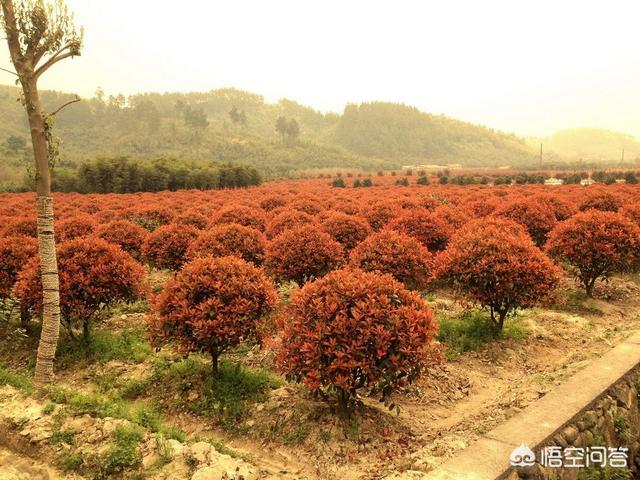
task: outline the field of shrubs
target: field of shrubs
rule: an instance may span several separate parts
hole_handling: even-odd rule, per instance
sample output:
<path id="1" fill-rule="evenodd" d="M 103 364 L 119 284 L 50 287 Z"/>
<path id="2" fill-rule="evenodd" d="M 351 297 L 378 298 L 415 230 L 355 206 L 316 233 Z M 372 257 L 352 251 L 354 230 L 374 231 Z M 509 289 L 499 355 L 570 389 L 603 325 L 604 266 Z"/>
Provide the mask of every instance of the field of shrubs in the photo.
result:
<path id="1" fill-rule="evenodd" d="M 426 458 L 444 457 L 474 441 L 474 435 L 520 410 L 594 355 L 601 354 L 635 325 L 640 300 L 637 273 L 640 262 L 640 186 L 630 185 L 408 185 L 386 176 L 368 188 L 339 187 L 329 179 L 274 182 L 250 189 L 96 195 L 56 194 L 55 201 L 63 333 L 56 366 L 59 380 L 46 401 L 67 413 L 118 418 L 171 439 L 196 435 L 256 466 L 255 478 L 379 478 L 408 470 L 428 471 L 437 461 L 419 463 Z M 42 301 L 37 249 L 34 194 L 0 194 L 0 330 L 0 382 L 29 393 Z M 51 461 L 62 470 L 85 474 L 113 465 L 95 478 L 162 470 L 141 453 L 96 468 L 70 434 L 50 449 Z"/>

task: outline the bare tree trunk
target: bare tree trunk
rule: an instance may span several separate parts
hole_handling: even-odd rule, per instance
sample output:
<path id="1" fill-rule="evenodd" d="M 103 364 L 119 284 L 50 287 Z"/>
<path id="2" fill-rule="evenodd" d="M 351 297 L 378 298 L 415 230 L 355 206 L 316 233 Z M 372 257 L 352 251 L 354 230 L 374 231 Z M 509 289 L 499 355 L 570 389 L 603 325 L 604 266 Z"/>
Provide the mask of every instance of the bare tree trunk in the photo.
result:
<path id="1" fill-rule="evenodd" d="M 35 385 L 52 384 L 54 377 L 53 365 L 59 336 L 60 324 L 60 309 L 58 268 L 54 232 L 54 223 L 53 202 L 50 185 L 51 181 L 49 163 L 49 155 L 45 124 L 35 79 L 28 79 L 23 82 L 23 86 L 36 166 L 37 218 L 37 231 L 43 293 L 43 305 L 42 328 L 37 354 L 35 374 Z"/>

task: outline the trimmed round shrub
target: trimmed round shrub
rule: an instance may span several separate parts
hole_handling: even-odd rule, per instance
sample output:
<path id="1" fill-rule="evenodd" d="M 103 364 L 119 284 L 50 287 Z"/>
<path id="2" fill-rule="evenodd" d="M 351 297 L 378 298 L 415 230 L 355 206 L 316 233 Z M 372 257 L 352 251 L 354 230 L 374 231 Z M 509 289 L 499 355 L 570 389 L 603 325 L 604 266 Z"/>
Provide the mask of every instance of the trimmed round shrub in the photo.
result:
<path id="1" fill-rule="evenodd" d="M 314 223 L 314 218 L 310 215 L 297 210 L 285 209 L 272 219 L 267 225 L 265 233 L 268 239 L 274 238 L 284 232 L 284 231 L 292 228 Z"/>
<path id="2" fill-rule="evenodd" d="M 592 297 L 594 284 L 598 278 L 607 278 L 616 273 L 632 269 L 636 266 L 640 258 L 640 228 L 631 220 L 621 214 L 593 209 L 579 213 L 567 220 L 558 224 L 549 234 L 546 250 L 552 256 L 568 265 L 574 277 L 582 284 L 585 289 L 587 296 Z"/>
<path id="3" fill-rule="evenodd" d="M 279 367 L 289 379 L 304 383 L 310 390 L 322 392 L 336 399 L 341 413 L 349 416 L 358 400 L 358 392 L 363 389 L 380 392 L 385 401 L 401 381 L 416 379 L 422 368 L 433 362 L 436 357 L 433 341 L 436 330 L 433 313 L 419 296 L 407 290 L 390 276 L 356 269 L 344 269 L 335 271 L 320 279 L 308 284 L 293 294 L 288 317 L 285 322 L 277 358 Z"/>
<path id="4" fill-rule="evenodd" d="M 22 216 L 24 217 L 13 217 L 8 219 L 2 231 L 2 236 L 25 236 L 33 238 L 37 238 L 37 220 L 32 217 Z"/>
<path id="5" fill-rule="evenodd" d="M 617 212 L 622 205 L 622 202 L 618 196 L 607 192 L 606 192 L 589 195 L 579 206 L 579 211 L 585 211 L 590 209 L 594 209 L 602 211 Z"/>
<path id="6" fill-rule="evenodd" d="M 637 225 L 640 227 L 640 204 L 633 204 L 629 205 L 626 205 L 619 210 L 619 213 L 630 219 Z"/>
<path id="7" fill-rule="evenodd" d="M 421 290 L 427 287 L 433 276 L 434 262 L 432 254 L 416 239 L 392 230 L 385 230 L 371 235 L 357 246 L 351 253 L 349 259 L 351 264 L 366 271 L 376 271 L 389 274 L 402 283 L 408 288 L 414 290 Z"/>
<path id="8" fill-rule="evenodd" d="M 159 227 L 170 224 L 174 217 L 174 213 L 167 208 L 158 206 L 153 206 L 149 207 L 143 207 L 135 208 L 125 214 L 127 219 L 149 231 L 153 231 Z"/>
<path id="9" fill-rule="evenodd" d="M 157 268 L 175 270 L 179 269 L 187 260 L 186 255 L 187 250 L 192 241 L 198 236 L 199 232 L 195 227 L 188 225 L 171 224 L 160 227 L 146 236 L 143 246 L 143 257 L 147 263 Z"/>
<path id="10" fill-rule="evenodd" d="M 259 209 L 241 205 L 230 205 L 223 208 L 216 213 L 213 218 L 211 224 L 213 226 L 221 224 L 238 224 L 244 226 L 254 228 L 264 233 L 266 221 L 264 213 Z"/>
<path id="11" fill-rule="evenodd" d="M 267 212 L 269 212 L 279 207 L 283 207 L 287 203 L 285 199 L 281 197 L 277 196 L 268 196 L 260 201 L 260 207 Z"/>
<path id="12" fill-rule="evenodd" d="M 108 242 L 119 246 L 137 260 L 142 259 L 142 249 L 145 239 L 148 234 L 147 230 L 131 222 L 124 220 L 117 220 L 104 224 L 100 225 L 96 228 L 95 235 Z"/>
<path id="13" fill-rule="evenodd" d="M 261 269 L 237 257 L 208 257 L 190 261 L 173 277 L 166 282 L 162 292 L 153 302 L 153 313 L 149 317 L 150 336 L 156 347 L 171 343 L 184 353 L 202 352 L 211 355 L 213 374 L 217 374 L 219 356 L 226 350 L 253 336 L 258 319 L 270 311 L 276 305 L 277 293 L 274 286 Z"/>
<path id="14" fill-rule="evenodd" d="M 31 258 L 37 255 L 38 251 L 38 245 L 36 239 L 24 236 L 12 236 L 8 237 L 0 237 L 0 301 L 11 297 L 13 287 L 17 280 L 20 271 Z"/>
<path id="15" fill-rule="evenodd" d="M 89 326 L 96 313 L 102 308 L 119 301 L 132 301 L 142 296 L 145 292 L 145 269 L 127 253 L 117 246 L 95 237 L 86 237 L 59 244 L 57 254 L 60 284 L 60 308 L 63 323 L 73 337 L 73 326 L 82 325 L 85 339 L 89 338 Z M 40 263 L 38 257 L 33 257 L 20 273 L 14 291 L 22 304 L 33 314 L 42 313 L 42 286 L 40 276 Z"/>
<path id="16" fill-rule="evenodd" d="M 514 221 L 525 227 L 536 245 L 541 246 L 545 243 L 548 232 L 554 227 L 557 222 L 556 217 L 551 209 L 544 205 L 531 200 L 524 200 L 520 201 L 514 201 L 499 209 L 496 214 Z"/>
<path id="17" fill-rule="evenodd" d="M 433 253 L 444 249 L 453 232 L 452 228 L 431 212 L 424 210 L 411 210 L 393 219 L 386 227 L 390 229 L 407 235 L 416 239 Z"/>
<path id="18" fill-rule="evenodd" d="M 175 223 L 179 224 L 190 225 L 195 227 L 200 230 L 205 230 L 209 223 L 209 219 L 204 215 L 198 212 L 194 211 L 188 211 L 178 215 L 175 219 Z"/>
<path id="19" fill-rule="evenodd" d="M 541 250 L 536 247 L 521 226 L 510 220 L 504 219 L 482 219 L 469 222 L 451 241 L 447 249 L 437 256 L 437 276 L 463 297 L 470 299 L 489 309 L 496 330 L 502 330 L 506 317 L 516 309 L 531 307 L 550 300 L 561 279 L 561 271 Z"/>
<path id="20" fill-rule="evenodd" d="M 62 242 L 90 235 L 93 233 L 97 225 L 95 221 L 91 217 L 84 215 L 78 215 L 67 219 L 58 221 L 55 224 L 55 232 L 56 240 Z"/>
<path id="21" fill-rule="evenodd" d="M 342 245 L 346 251 L 350 251 L 370 234 L 372 230 L 366 220 L 340 212 L 333 212 L 323 220 L 321 225 L 323 230 L 328 233 L 331 237 Z"/>
<path id="22" fill-rule="evenodd" d="M 374 231 L 378 231 L 384 227 L 387 223 L 398 215 L 399 206 L 390 202 L 384 202 L 380 203 L 377 203 L 365 208 L 362 212 L 362 216 L 367 219 L 371 227 Z"/>
<path id="23" fill-rule="evenodd" d="M 323 231 L 314 226 L 309 225 L 289 229 L 280 234 L 268 244 L 266 255 L 266 263 L 270 272 L 280 281 L 293 280 L 300 285 L 309 280 L 323 276 L 343 263 L 344 252 L 342 246 Z"/>
<path id="24" fill-rule="evenodd" d="M 188 259 L 210 256 L 217 257 L 221 257 L 233 255 L 258 265 L 262 263 L 264 259 L 266 244 L 266 240 L 263 234 L 259 231 L 255 229 L 236 224 L 225 224 L 213 227 L 209 230 L 199 234 L 189 247 L 186 255 Z"/>

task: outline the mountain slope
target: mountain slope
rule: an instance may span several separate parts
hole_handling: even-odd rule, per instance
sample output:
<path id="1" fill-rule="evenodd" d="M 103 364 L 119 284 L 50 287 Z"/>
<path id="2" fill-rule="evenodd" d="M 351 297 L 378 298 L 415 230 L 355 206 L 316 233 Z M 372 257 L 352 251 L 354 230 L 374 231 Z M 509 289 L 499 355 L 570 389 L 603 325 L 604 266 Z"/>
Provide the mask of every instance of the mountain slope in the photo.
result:
<path id="1" fill-rule="evenodd" d="M 625 159 L 631 159 L 640 156 L 640 142 L 634 137 L 625 133 L 597 128 L 577 128 L 558 131 L 550 137 L 526 139 L 533 146 L 543 144 L 544 150 L 549 150 L 570 159 L 577 159 L 601 161 L 617 161 L 622 159 L 622 150 L 625 149 Z"/>

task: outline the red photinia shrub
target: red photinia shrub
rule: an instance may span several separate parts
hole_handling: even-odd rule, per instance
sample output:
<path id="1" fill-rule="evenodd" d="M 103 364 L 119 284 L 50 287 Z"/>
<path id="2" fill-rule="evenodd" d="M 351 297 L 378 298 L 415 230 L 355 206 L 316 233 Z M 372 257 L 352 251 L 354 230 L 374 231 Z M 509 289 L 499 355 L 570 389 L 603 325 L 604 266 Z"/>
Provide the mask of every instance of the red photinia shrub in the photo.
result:
<path id="1" fill-rule="evenodd" d="M 307 225 L 286 230 L 268 244 L 266 255 L 266 262 L 270 270 L 279 281 L 293 280 L 302 285 L 305 281 L 320 277 L 339 266 L 343 261 L 343 247 L 326 233 L 315 226 Z"/>
<path id="2" fill-rule="evenodd" d="M 323 230 L 328 233 L 331 237 L 342 245 L 346 251 L 349 251 L 366 238 L 371 233 L 371 229 L 366 220 L 340 212 L 333 212 L 324 219 L 322 223 Z"/>
<path id="3" fill-rule="evenodd" d="M 67 219 L 55 221 L 55 232 L 56 240 L 62 242 L 90 235 L 94 232 L 97 224 L 92 218 L 86 215 L 78 215 Z"/>
<path id="4" fill-rule="evenodd" d="M 259 231 L 255 229 L 236 224 L 226 224 L 216 226 L 207 231 L 200 233 L 198 237 L 192 242 L 187 251 L 187 258 L 191 259 L 208 256 L 219 257 L 234 255 L 252 263 L 261 264 L 264 258 L 266 244 L 266 240 L 263 234 Z"/>
<path id="5" fill-rule="evenodd" d="M 217 371 L 218 357 L 227 349 L 251 337 L 255 330 L 257 320 L 276 305 L 277 295 L 274 285 L 265 275 L 261 269 L 237 257 L 224 257 L 218 258 L 208 257 L 195 260 L 186 264 L 181 271 L 167 281 L 162 292 L 153 302 L 153 315 L 149 315 L 150 335 L 156 347 L 172 342 L 183 352 L 203 352 L 212 356 L 214 375 Z"/>
<path id="6" fill-rule="evenodd" d="M 321 212 L 323 209 L 322 205 L 318 202 L 314 200 L 310 199 L 302 198 L 303 199 L 298 199 L 292 202 L 288 205 L 292 209 L 300 211 L 313 216 Z"/>
<path id="7" fill-rule="evenodd" d="M 2 230 L 2 236 L 25 236 L 33 238 L 37 238 L 37 222 L 35 218 L 24 216 L 26 217 L 15 217 L 8 220 Z"/>
<path id="8" fill-rule="evenodd" d="M 446 246 L 449 239 L 453 233 L 453 229 L 434 214 L 425 210 L 412 210 L 404 213 L 392 220 L 387 226 L 388 229 L 403 233 L 418 240 L 432 252 L 443 250 Z"/>
<path id="9" fill-rule="evenodd" d="M 433 257 L 429 250 L 414 238 L 401 233 L 390 230 L 385 230 L 371 235 L 352 250 L 349 258 L 351 264 L 366 271 L 376 271 L 389 274 L 409 288 L 419 290 L 426 288 L 433 276 Z"/>
<path id="10" fill-rule="evenodd" d="M 141 207 L 132 209 L 126 213 L 126 219 L 150 231 L 153 231 L 159 227 L 171 223 L 174 217 L 174 213 L 166 207 Z"/>
<path id="11" fill-rule="evenodd" d="M 466 210 L 472 217 L 476 218 L 480 218 L 488 216 L 492 214 L 496 209 L 498 205 L 498 201 L 494 199 L 490 198 L 485 198 L 487 199 L 478 200 L 470 202 L 465 205 Z"/>
<path id="12" fill-rule="evenodd" d="M 432 312 L 419 296 L 408 291 L 390 276 L 356 269 L 341 269 L 304 286 L 300 291 L 294 292 L 289 317 L 283 323 L 284 329 L 277 359 L 280 368 L 291 379 L 303 383 L 310 389 L 331 394 L 337 398 L 342 413 L 349 414 L 361 389 L 379 390 L 385 400 L 397 384 L 404 379 L 413 380 L 421 369 L 436 359 L 433 341 L 436 328 Z"/>
<path id="13" fill-rule="evenodd" d="M 205 230 L 209 223 L 209 219 L 204 215 L 198 212 L 194 211 L 188 211 L 178 215 L 175 219 L 175 223 L 180 224 L 190 225 L 195 227 L 200 230 Z"/>
<path id="14" fill-rule="evenodd" d="M 399 214 L 400 208 L 398 205 L 390 202 L 384 202 L 382 203 L 377 203 L 363 209 L 362 216 L 367 219 L 367 220 L 374 231 L 378 231 L 392 219 Z"/>
<path id="15" fill-rule="evenodd" d="M 296 227 L 302 226 L 306 224 L 310 224 L 314 222 L 314 220 L 312 216 L 300 211 L 286 209 L 273 218 L 268 224 L 266 230 L 266 236 L 270 239 L 274 238 L 282 233 L 286 230 Z"/>
<path id="16" fill-rule="evenodd" d="M 172 270 L 179 269 L 186 260 L 186 251 L 193 240 L 198 236 L 199 232 L 195 227 L 188 225 L 171 224 L 160 227 L 148 235 L 145 239 L 142 253 L 147 263 L 157 268 L 164 268 Z"/>
<path id="17" fill-rule="evenodd" d="M 481 219 L 469 223 L 452 239 L 447 249 L 438 256 L 437 261 L 438 278 L 447 282 L 455 291 L 477 302 L 484 307 L 490 307 L 491 317 L 498 330 L 502 329 L 506 316 L 517 308 L 527 308 L 548 300 L 561 280 L 561 271 L 545 254 L 534 245 L 529 237 L 517 223 L 504 219 L 495 219 L 488 221 Z"/>
<path id="18" fill-rule="evenodd" d="M 497 215 L 510 219 L 524 226 L 535 243 L 539 246 L 544 245 L 548 232 L 554 227 L 557 222 L 556 217 L 552 210 L 540 203 L 535 202 L 531 200 L 518 200 L 507 204 L 496 212 Z"/>
<path id="19" fill-rule="evenodd" d="M 567 220 L 558 224 L 549 234 L 546 249 L 554 257 L 566 263 L 572 268 L 574 276 L 582 283 L 588 296 L 592 296 L 593 286 L 598 277 L 607 278 L 614 273 L 632 269 L 640 257 L 640 228 L 629 219 L 622 215 L 614 212 L 606 212 L 595 209 L 591 209 L 584 212 L 579 213 Z"/>
<path id="20" fill-rule="evenodd" d="M 132 257 L 117 246 L 95 237 L 85 237 L 60 244 L 57 253 L 60 283 L 60 306 L 63 323 L 73 337 L 73 327 L 78 323 L 82 325 L 85 338 L 88 338 L 90 322 L 98 310 L 117 301 L 132 301 L 144 294 L 145 270 Z M 39 259 L 34 256 L 20 273 L 14 290 L 21 303 L 33 313 L 40 313 L 42 309 L 42 291 Z"/>
<path id="21" fill-rule="evenodd" d="M 630 219 L 640 227 L 640 204 L 632 204 L 630 205 L 626 205 L 619 210 L 619 213 Z"/>
<path id="22" fill-rule="evenodd" d="M 547 195 L 536 195 L 531 198 L 531 202 L 534 203 L 541 204 L 545 208 L 550 210 L 558 221 L 563 221 L 575 214 L 578 210 L 576 206 L 571 201 L 563 199 L 557 196 Z"/>
<path id="23" fill-rule="evenodd" d="M 265 230 L 265 225 L 266 221 L 264 212 L 257 208 L 253 208 L 241 205 L 232 205 L 230 206 L 224 207 L 215 214 L 211 223 L 213 225 L 233 223 L 256 229 L 262 232 Z"/>
<path id="24" fill-rule="evenodd" d="M 95 231 L 96 236 L 119 246 L 137 260 L 142 259 L 142 249 L 145 238 L 148 234 L 147 230 L 131 222 L 124 220 L 116 220 L 105 224 L 99 225 Z"/>
<path id="25" fill-rule="evenodd" d="M 3 300 L 11 296 L 13 286 L 16 282 L 19 272 L 30 259 L 38 253 L 38 246 L 37 242 L 34 238 L 23 236 L 12 236 L 10 237 L 0 237 L 0 300 Z"/>
<path id="26" fill-rule="evenodd" d="M 590 209 L 594 209 L 604 211 L 617 212 L 622 205 L 622 202 L 618 196 L 607 192 L 592 194 L 579 205 L 579 211 L 585 211 Z"/>
<path id="27" fill-rule="evenodd" d="M 279 207 L 283 207 L 287 202 L 285 199 L 279 196 L 268 196 L 260 201 L 260 207 L 265 211 L 269 212 Z"/>
<path id="28" fill-rule="evenodd" d="M 460 228 L 472 218 L 460 208 L 449 205 L 441 205 L 434 210 L 433 214 L 443 222 L 448 225 L 455 231 Z"/>

